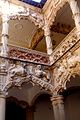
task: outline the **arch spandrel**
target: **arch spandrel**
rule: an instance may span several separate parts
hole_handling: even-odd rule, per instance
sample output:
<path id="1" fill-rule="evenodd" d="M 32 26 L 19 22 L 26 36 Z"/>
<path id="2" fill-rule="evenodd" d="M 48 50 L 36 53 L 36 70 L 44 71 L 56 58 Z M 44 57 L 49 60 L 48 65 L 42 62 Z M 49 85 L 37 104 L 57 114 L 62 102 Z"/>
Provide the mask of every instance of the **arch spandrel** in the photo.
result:
<path id="1" fill-rule="evenodd" d="M 3 65 L 3 66 L 0 67 L 1 82 L 0 91 L 5 93 L 5 94 L 9 91 L 7 90 L 13 86 L 22 87 L 20 86 L 24 83 L 30 83 L 28 82 L 32 83 L 33 86 L 36 85 L 40 86 L 41 88 L 47 90 L 45 91 L 50 91 L 51 93 L 53 89 L 53 85 L 50 83 L 52 82 L 51 78 L 51 74 L 47 66 L 45 66 L 29 63 L 19 61 L 11 60 L 6 59 L 6 60 L 8 63 Z M 4 64 L 4 61 L 3 62 Z"/>
<path id="2" fill-rule="evenodd" d="M 80 52 L 79 54 L 80 48 L 79 47 L 80 45 L 78 41 L 78 44 L 70 51 L 62 58 L 55 64 L 55 68 L 53 68 L 53 72 L 54 82 L 54 86 L 55 86 L 53 91 L 57 91 L 55 92 L 62 91 L 63 89 L 67 89 L 66 88 L 67 81 L 68 83 L 71 79 L 71 76 L 74 77 L 77 75 L 79 75 L 80 77 Z"/>
<path id="3" fill-rule="evenodd" d="M 31 20 L 34 24 L 40 27 L 44 26 L 44 18 L 42 13 L 36 11 L 31 9 L 32 8 L 27 7 L 27 8 L 23 6 L 19 5 L 17 5 L 14 3 L 8 2 L 10 1 L 4 1 L 6 2 L 2 1 L 1 0 L 0 9 L 1 7 L 0 12 L 1 17 L 3 15 L 7 15 L 9 20 L 13 20 L 18 19 L 18 20 L 23 19 L 27 19 Z"/>

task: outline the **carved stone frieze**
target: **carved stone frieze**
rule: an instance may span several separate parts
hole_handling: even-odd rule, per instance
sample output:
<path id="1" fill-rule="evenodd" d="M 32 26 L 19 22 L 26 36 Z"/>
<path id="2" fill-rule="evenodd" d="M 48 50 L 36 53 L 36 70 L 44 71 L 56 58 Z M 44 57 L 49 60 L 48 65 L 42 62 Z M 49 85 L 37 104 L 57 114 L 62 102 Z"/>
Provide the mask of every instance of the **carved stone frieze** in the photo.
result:
<path id="1" fill-rule="evenodd" d="M 54 68 L 53 69 L 54 86 L 56 87 L 54 87 L 54 91 L 57 91 L 63 88 L 64 89 L 66 89 L 66 85 L 67 81 L 70 81 L 71 76 L 75 77 L 76 74 L 80 75 L 80 54 L 77 52 L 80 51 L 80 43 L 79 41 L 77 45 L 78 47 L 78 48 L 74 50 L 73 48 L 74 51 L 70 51 L 65 55 L 66 56 L 62 58 L 57 62 L 56 63 Z"/>
<path id="2" fill-rule="evenodd" d="M 18 20 L 22 19 L 26 19 L 24 20 L 29 19 L 37 26 L 39 26 L 39 28 L 40 28 L 44 26 L 44 19 L 43 14 L 42 14 L 38 12 L 36 12 L 32 10 L 29 8 L 25 9 L 25 7 L 23 11 L 16 12 L 18 13 L 14 13 L 10 15 L 9 16 L 10 21 L 11 20 L 20 19 Z"/>
<path id="3" fill-rule="evenodd" d="M 44 53 L 44 54 L 40 52 L 34 51 L 36 50 L 31 50 L 27 49 L 14 46 L 10 45 L 9 48 L 8 58 L 9 57 L 15 59 L 26 61 L 37 63 L 48 65 L 49 63 L 49 56 L 48 55 Z"/>
<path id="4" fill-rule="evenodd" d="M 75 27 L 63 40 L 54 50 L 51 56 L 53 59 L 52 58 L 51 64 L 55 63 L 58 59 L 62 56 L 70 49 L 80 40 L 80 35 L 77 33 L 77 29 Z"/>
<path id="5" fill-rule="evenodd" d="M 51 79 L 51 74 L 48 67 L 46 66 L 39 65 L 31 63 L 29 63 L 18 61 L 6 59 L 4 57 L 4 61 L 5 59 L 8 63 L 7 69 L 5 64 L 6 72 L 5 71 L 1 72 L 2 71 L 4 67 L 3 66 L 3 64 L 1 64 L 2 67 L 0 67 L 0 91 L 6 94 L 8 90 L 11 86 L 14 86 L 21 87 L 22 83 L 27 82 L 27 83 L 29 82 L 33 84 L 34 85 L 39 85 L 40 87 L 46 89 L 44 90 L 49 90 L 51 93 L 53 89 L 53 85 L 51 85 L 52 80 Z M 0 59 L 2 59 L 1 57 Z"/>
<path id="6" fill-rule="evenodd" d="M 1 10 L 0 8 L 0 14 L 3 15 L 7 15 L 9 19 L 19 19 L 17 20 L 24 19 L 30 19 L 34 24 L 40 26 L 38 27 L 42 27 L 44 24 L 44 18 L 42 13 L 41 15 L 41 13 L 31 9 L 32 8 L 27 7 L 27 9 L 25 6 L 19 5 L 14 4 L 9 1 L 5 1 L 5 2 L 2 0 L 0 6 Z M 6 9 L 3 8 L 6 7 Z"/>

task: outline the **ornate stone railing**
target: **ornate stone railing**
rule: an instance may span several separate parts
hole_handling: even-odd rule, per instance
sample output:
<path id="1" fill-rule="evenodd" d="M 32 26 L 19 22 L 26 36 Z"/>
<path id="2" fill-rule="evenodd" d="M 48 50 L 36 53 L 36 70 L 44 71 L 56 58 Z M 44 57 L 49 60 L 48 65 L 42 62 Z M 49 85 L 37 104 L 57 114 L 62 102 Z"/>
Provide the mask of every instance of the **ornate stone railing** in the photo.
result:
<path id="1" fill-rule="evenodd" d="M 79 41 L 80 37 L 78 34 L 77 30 L 75 27 L 62 41 L 54 50 L 50 57 L 51 57 L 52 60 L 50 64 L 52 65 L 53 64 L 62 56 L 69 50 Z"/>
<path id="2" fill-rule="evenodd" d="M 26 62 L 31 62 L 39 64 L 48 65 L 48 66 L 52 65 L 59 59 L 69 50 L 79 41 L 80 37 L 80 35 L 78 35 L 78 32 L 76 28 L 74 28 L 62 41 L 53 51 L 53 52 L 50 56 L 45 53 L 44 53 L 37 51 L 25 48 L 23 48 L 16 46 L 12 45 L 8 45 L 9 50 L 8 52 L 8 56 L 7 56 L 8 58 L 20 60 Z M 0 47 L 2 45 L 1 43 Z"/>
<path id="3" fill-rule="evenodd" d="M 49 65 L 50 64 L 49 57 L 46 53 L 38 52 L 37 51 L 24 48 L 19 47 L 17 46 L 9 45 L 9 49 L 8 56 L 10 58 L 19 60 L 27 62 L 25 61 L 30 62 L 32 62 L 40 64 Z"/>

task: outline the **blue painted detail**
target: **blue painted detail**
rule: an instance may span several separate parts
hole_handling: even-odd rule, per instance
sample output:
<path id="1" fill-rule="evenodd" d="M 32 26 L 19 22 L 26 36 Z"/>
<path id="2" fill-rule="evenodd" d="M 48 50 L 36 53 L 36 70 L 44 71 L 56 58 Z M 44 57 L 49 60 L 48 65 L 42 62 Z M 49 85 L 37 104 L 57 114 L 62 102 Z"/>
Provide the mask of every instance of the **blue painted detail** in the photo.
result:
<path id="1" fill-rule="evenodd" d="M 36 2 L 32 0 L 18 0 L 24 2 L 37 7 L 42 8 L 43 8 L 43 7 L 47 0 L 41 0 L 41 2 Z"/>

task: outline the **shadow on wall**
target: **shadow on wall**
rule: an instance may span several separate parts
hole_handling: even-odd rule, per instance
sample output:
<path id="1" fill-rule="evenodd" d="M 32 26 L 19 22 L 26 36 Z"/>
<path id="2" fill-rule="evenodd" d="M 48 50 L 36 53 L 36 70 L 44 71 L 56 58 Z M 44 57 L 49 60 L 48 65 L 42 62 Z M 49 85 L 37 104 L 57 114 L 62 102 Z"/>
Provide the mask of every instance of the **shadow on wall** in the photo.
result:
<path id="1" fill-rule="evenodd" d="M 65 112 L 66 120 L 80 120 L 80 76 L 77 76 L 76 74 L 75 78 L 71 77 L 70 82 L 67 83 L 67 89 L 64 93 L 64 97 L 65 97 L 64 101 L 65 107 Z"/>
<path id="2" fill-rule="evenodd" d="M 36 100 L 34 104 L 35 108 L 34 116 L 34 120 L 54 120 L 54 117 L 52 104 L 50 100 L 50 95 L 46 94 L 43 94 L 39 96 Z"/>

